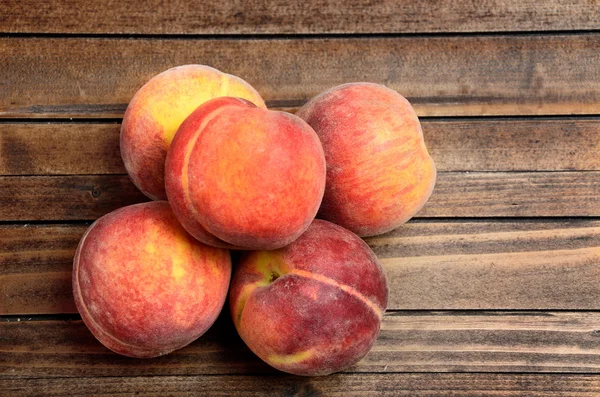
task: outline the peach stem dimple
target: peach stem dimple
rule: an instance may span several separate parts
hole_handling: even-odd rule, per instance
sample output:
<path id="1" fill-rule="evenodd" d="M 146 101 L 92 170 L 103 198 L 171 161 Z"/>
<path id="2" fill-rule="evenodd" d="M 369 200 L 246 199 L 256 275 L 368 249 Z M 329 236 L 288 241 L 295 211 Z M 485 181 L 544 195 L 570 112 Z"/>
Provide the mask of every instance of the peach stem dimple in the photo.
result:
<path id="1" fill-rule="evenodd" d="M 279 273 L 275 271 L 271 271 L 271 274 L 269 280 L 269 284 L 272 283 L 277 280 L 280 276 L 280 274 Z"/>

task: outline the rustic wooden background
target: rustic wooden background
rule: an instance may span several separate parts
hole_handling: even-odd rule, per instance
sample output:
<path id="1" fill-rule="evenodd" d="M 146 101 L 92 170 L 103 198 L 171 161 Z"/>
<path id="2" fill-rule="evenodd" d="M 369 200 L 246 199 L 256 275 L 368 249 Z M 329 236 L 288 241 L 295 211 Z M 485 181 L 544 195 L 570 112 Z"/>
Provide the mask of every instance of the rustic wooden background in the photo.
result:
<path id="1" fill-rule="evenodd" d="M 600 396 L 600 55 L 600 0 L 411 0 L 198 1 L 72 0 L 1 0 L 0 5 L 0 396 L 141 395 L 337 395 Z M 261 93 L 270 107 L 293 111 L 310 97 L 332 86 L 353 80 L 383 83 L 408 97 L 422 118 L 425 140 L 439 168 L 439 180 L 430 202 L 413 221 L 387 235 L 368 239 L 387 271 L 392 294 L 378 343 L 365 359 L 344 373 L 320 378 L 285 377 L 260 362 L 240 341 L 226 312 L 206 335 L 184 349 L 158 359 L 136 360 L 114 355 L 95 340 L 77 316 L 70 287 L 72 259 L 78 240 L 91 221 L 115 208 L 145 200 L 125 175 L 118 148 L 119 122 L 128 101 L 144 82 L 167 67 L 200 62 L 243 77 Z"/>

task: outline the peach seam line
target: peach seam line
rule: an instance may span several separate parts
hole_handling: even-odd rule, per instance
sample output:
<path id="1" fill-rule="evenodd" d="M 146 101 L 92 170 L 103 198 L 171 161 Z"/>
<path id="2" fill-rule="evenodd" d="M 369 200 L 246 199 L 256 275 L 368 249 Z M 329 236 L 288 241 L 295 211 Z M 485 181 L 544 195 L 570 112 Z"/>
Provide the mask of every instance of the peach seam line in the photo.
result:
<path id="1" fill-rule="evenodd" d="M 361 301 L 373 311 L 380 320 L 383 316 L 383 310 L 365 296 L 351 287 L 342 284 L 330 278 L 316 273 L 312 273 L 304 270 L 294 269 L 286 274 L 294 274 L 305 278 L 309 278 L 341 289 L 345 292 L 355 297 Z"/>
<path id="2" fill-rule="evenodd" d="M 197 219 L 202 219 L 190 196 L 189 187 L 189 173 L 188 169 L 192 150 L 196 145 L 199 138 L 203 130 L 210 121 L 223 111 L 223 107 L 213 110 L 200 125 L 192 138 L 186 146 L 184 162 L 182 169 L 182 186 L 185 200 L 187 205 L 191 210 Z M 202 223 L 198 221 L 203 228 L 208 231 Z"/>

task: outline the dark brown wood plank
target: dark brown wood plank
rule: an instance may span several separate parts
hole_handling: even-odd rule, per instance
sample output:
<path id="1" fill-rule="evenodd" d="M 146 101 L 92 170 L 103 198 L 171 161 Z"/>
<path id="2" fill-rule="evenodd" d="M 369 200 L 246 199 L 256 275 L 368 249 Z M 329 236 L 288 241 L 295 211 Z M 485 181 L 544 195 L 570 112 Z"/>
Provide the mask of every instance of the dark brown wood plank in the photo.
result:
<path id="1" fill-rule="evenodd" d="M 483 173 L 457 172 L 439 173 L 437 183 L 431 199 L 417 217 L 478 217 L 549 216 L 598 216 L 600 212 L 600 183 L 599 172 L 547 172 Z M 4 205 L 0 210 L 0 220 L 92 220 L 116 208 L 145 200 L 125 175 L 84 176 L 48 176 L 0 177 L 0 200 Z"/>
<path id="2" fill-rule="evenodd" d="M 595 171 L 579 172 L 439 172 L 434 192 L 429 201 L 416 217 L 522 217 L 545 216 L 600 216 L 600 172 Z M 93 220 L 115 209 L 146 200 L 126 175 L 82 175 L 78 176 L 0 176 L 0 221 Z"/>
<path id="3" fill-rule="evenodd" d="M 500 222 L 412 222 L 386 235 L 365 239 L 381 260 L 387 275 L 391 293 L 389 307 L 396 309 L 547 309 L 599 309 L 600 289 L 595 281 L 600 275 L 598 268 L 600 261 L 600 221 L 563 221 L 519 220 Z"/>
<path id="4" fill-rule="evenodd" d="M 4 60 L 0 73 L 0 117 L 119 117 L 137 89 L 154 75 L 172 66 L 190 63 L 203 63 L 240 76 L 255 86 L 271 106 L 297 106 L 321 91 L 338 84 L 354 81 L 369 81 L 385 84 L 409 98 L 420 116 L 473 115 L 535 115 L 600 114 L 600 33 L 581 34 L 453 36 L 265 39 L 170 39 L 36 38 L 6 37 L 0 39 L 0 59 Z"/>
<path id="5" fill-rule="evenodd" d="M 534 0 L 488 1 L 484 3 L 473 0 L 464 1 L 452 0 L 439 1 L 421 0 L 411 2 L 352 0 L 343 2 L 330 0 L 324 1 L 280 2 L 253 0 L 240 3 L 211 0 L 200 3 L 188 0 L 176 0 L 165 3 L 157 0 L 142 3 L 131 0 L 101 0 L 90 3 L 83 0 L 61 0 L 41 4 L 33 0 L 4 0 L 0 5 L 0 33 L 17 33 L 172 34 L 206 34 L 375 33 L 452 32 L 600 29 L 600 24 L 595 16 L 597 9 L 593 1 L 567 1 L 551 0 L 540 3 Z"/>
<path id="6" fill-rule="evenodd" d="M 418 217 L 486 217 L 509 216 L 527 217 L 536 216 L 600 216 L 600 172 L 532 172 L 496 173 L 460 172 L 439 173 L 433 195 L 429 201 L 419 213 Z"/>
<path id="7" fill-rule="evenodd" d="M 579 172 L 439 172 L 434 193 L 426 205 L 415 217 L 521 217 L 600 216 L 600 172 L 596 171 Z M 88 220 L 93 220 L 117 208 L 146 200 L 126 175 L 82 175 L 78 176 L 10 176 L 0 177 L 0 221 Z"/>
<path id="8" fill-rule="evenodd" d="M 600 341 L 599 335 L 600 314 L 595 312 L 393 312 L 385 314 L 380 335 L 373 348 L 361 361 L 346 371 L 350 373 L 379 372 L 530 372 L 600 373 Z M 183 375 L 254 374 L 274 374 L 278 373 L 252 354 L 239 338 L 227 312 L 223 314 L 215 325 L 204 335 L 187 347 L 165 356 L 146 360 L 128 358 L 114 354 L 99 343 L 80 320 L 68 321 L 40 321 L 0 322 L 0 378 L 73 377 L 106 376 Z"/>
<path id="9" fill-rule="evenodd" d="M 600 119 L 553 119 L 537 118 L 515 120 L 498 119 L 430 120 L 422 120 L 422 127 L 427 147 L 439 171 L 527 171 L 600 170 Z"/>
<path id="10" fill-rule="evenodd" d="M 426 143 L 439 171 L 516 171 L 525 170 L 548 171 L 577 170 L 600 170 L 600 120 L 595 118 L 553 119 L 510 119 L 423 120 L 422 125 Z M 119 152 L 119 123 L 6 123 L 0 125 L 0 175 L 26 175 L 113 174 L 126 173 Z"/>
<path id="11" fill-rule="evenodd" d="M 0 385 L 11 397 L 34 396 L 89 396 L 93 395 L 114 396 L 141 394 L 145 396 L 196 396 L 200 395 L 221 396 L 271 396 L 275 397 L 308 396 L 408 396 L 412 397 L 425 396 L 449 397 L 458 395 L 468 397 L 494 396 L 535 397 L 596 397 L 600 391 L 600 377 L 593 375 L 504 374 L 477 374 L 442 373 L 438 374 L 337 374 L 332 376 L 307 378 L 288 376 L 193 376 L 72 378 L 17 380 L 0 381 Z"/>
<path id="12" fill-rule="evenodd" d="M 600 287 L 596 281 L 600 276 L 600 221 L 574 220 L 554 220 L 508 221 L 413 221 L 383 236 L 370 238 L 366 240 L 380 259 L 388 277 L 390 292 L 389 309 L 441 310 L 446 309 L 466 310 L 473 309 L 545 309 L 600 310 Z M 5 225 L 0 228 L 0 315 L 76 313 L 72 295 L 71 277 L 73 255 L 80 239 L 88 225 L 39 225 L 26 227 Z"/>
<path id="13" fill-rule="evenodd" d="M 0 226 L 0 314 L 35 313 L 73 313 L 77 312 L 73 299 L 71 280 L 72 262 L 77 245 L 88 225 L 39 225 L 37 226 Z"/>
<path id="14" fill-rule="evenodd" d="M 87 176 L 24 176 L 0 177 L 0 220 L 23 220 L 27 221 L 44 220 L 93 220 L 111 211 L 126 205 L 142 202 L 148 200 L 137 190 L 127 175 Z"/>
<path id="15" fill-rule="evenodd" d="M 0 175 L 39 175 L 98 174 L 121 174 L 126 173 L 120 154 L 119 145 L 119 134 L 120 124 L 114 123 L 47 123 L 41 124 L 9 123 L 0 125 Z"/>

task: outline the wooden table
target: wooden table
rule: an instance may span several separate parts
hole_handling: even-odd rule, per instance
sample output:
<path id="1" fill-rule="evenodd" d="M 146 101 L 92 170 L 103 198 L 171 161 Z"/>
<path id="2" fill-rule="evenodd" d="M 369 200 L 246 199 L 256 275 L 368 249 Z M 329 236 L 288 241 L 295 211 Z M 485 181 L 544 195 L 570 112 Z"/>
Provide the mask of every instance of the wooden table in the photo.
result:
<path id="1" fill-rule="evenodd" d="M 74 0 L 2 0 L 0 10 L 0 396 L 158 395 L 341 395 L 600 396 L 600 184 L 600 2 L 593 0 L 387 1 L 195 1 Z M 367 240 L 383 263 L 391 285 L 390 303 L 377 344 L 361 362 L 343 373 L 319 378 L 300 378 L 276 373 L 251 354 L 237 336 L 226 312 L 206 335 L 184 349 L 159 359 L 138 360 L 117 356 L 98 343 L 80 320 L 73 303 L 71 287 L 72 256 L 79 239 L 92 220 L 116 208 L 145 200 L 126 176 L 119 153 L 119 123 L 127 103 L 143 82 L 169 67 L 191 63 L 207 64 L 247 79 L 273 107 L 292 111 L 321 90 L 348 81 L 372 81 L 392 87 L 410 99 L 421 117 L 426 141 L 439 169 L 438 183 L 430 201 L 417 217 L 391 233 Z"/>

